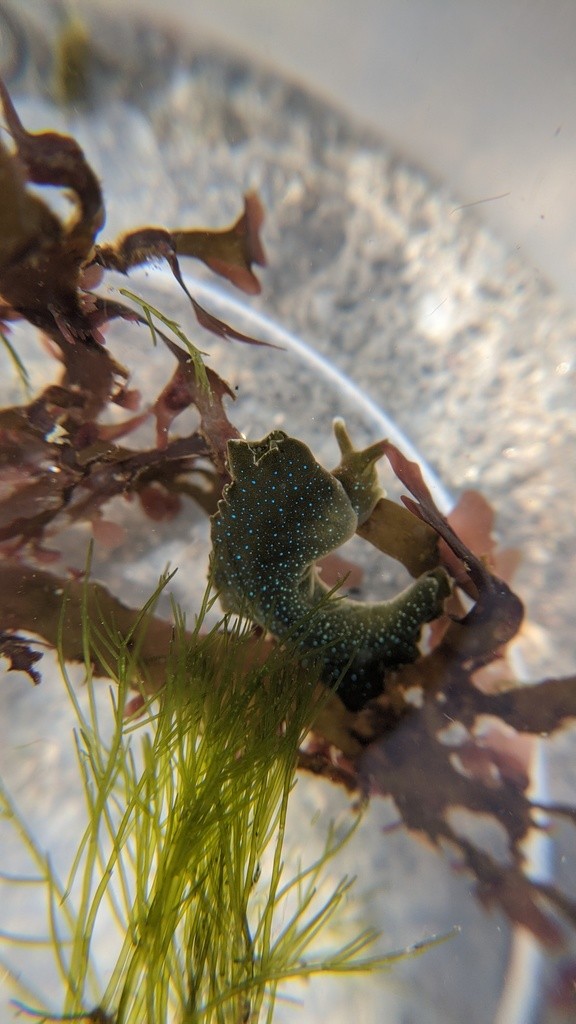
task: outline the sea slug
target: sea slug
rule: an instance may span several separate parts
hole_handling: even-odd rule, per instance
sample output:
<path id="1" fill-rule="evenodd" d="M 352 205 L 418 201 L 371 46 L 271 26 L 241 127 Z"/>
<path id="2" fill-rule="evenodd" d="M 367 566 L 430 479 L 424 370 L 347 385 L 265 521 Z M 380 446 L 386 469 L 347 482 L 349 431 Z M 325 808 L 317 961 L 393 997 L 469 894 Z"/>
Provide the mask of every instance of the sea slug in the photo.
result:
<path id="1" fill-rule="evenodd" d="M 335 471 L 324 470 L 304 443 L 276 429 L 260 441 L 232 440 L 228 442 L 228 462 L 231 482 L 227 485 L 212 521 L 211 577 L 224 609 L 250 618 L 279 639 L 289 636 L 295 641 L 304 661 L 312 656 L 327 684 L 333 685 L 348 708 L 356 710 L 383 689 L 385 670 L 414 661 L 419 654 L 417 644 L 423 624 L 439 616 L 450 586 L 442 568 L 421 576 L 393 600 L 375 603 L 358 602 L 330 592 L 319 577 L 315 563 L 347 541 L 370 514 L 381 493 L 374 463 L 383 455 L 380 443 L 361 451 L 354 450 L 342 421 L 336 421 L 335 430 L 342 457 Z"/>

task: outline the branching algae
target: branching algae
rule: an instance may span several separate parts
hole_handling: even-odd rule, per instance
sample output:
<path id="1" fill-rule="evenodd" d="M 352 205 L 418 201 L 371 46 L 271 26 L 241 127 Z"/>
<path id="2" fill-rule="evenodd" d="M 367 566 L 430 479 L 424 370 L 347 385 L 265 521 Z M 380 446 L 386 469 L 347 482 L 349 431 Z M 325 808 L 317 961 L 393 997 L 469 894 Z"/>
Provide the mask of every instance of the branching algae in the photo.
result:
<path id="1" fill-rule="evenodd" d="M 126 902 L 124 955 L 89 1020 L 139 1021 L 164 1019 L 172 990 L 181 1021 L 226 1020 L 228 994 L 234 1020 L 256 1020 L 262 999 L 273 1003 L 276 983 L 291 975 L 359 966 L 353 955 L 319 963 L 304 960 L 306 945 L 326 920 L 327 908 L 297 926 L 292 919 L 276 940 L 271 925 L 279 900 L 285 811 L 296 765 L 360 794 L 391 798 L 405 827 L 455 857 L 476 885 L 475 896 L 551 948 L 567 947 L 561 917 L 576 932 L 576 900 L 555 886 L 533 880 L 525 870 L 523 844 L 543 818 L 576 821 L 575 807 L 536 801 L 530 793 L 530 774 L 515 747 L 518 735 L 555 735 L 576 718 L 576 676 L 517 685 L 505 649 L 521 628 L 523 609 L 497 560 L 486 519 L 461 503 L 458 529 L 437 510 L 417 467 L 386 441 L 355 452 L 342 424 L 335 425 L 342 461 L 331 473 L 320 466 L 304 443 L 277 430 L 258 442 L 242 440 L 227 407 L 235 392 L 210 366 L 179 326 L 127 289 L 120 292 L 131 307 L 94 291 L 100 275 L 163 258 L 190 301 L 199 324 L 221 338 L 260 344 L 199 306 L 182 277 L 180 259 L 194 257 L 250 295 L 261 287 L 252 268 L 265 262 L 259 235 L 263 212 L 256 195 L 247 195 L 242 215 L 226 230 L 140 227 L 113 242 L 99 241 L 106 212 L 100 183 L 74 139 L 51 132 L 27 132 L 2 81 L 0 99 L 7 135 L 0 138 L 0 336 L 26 384 L 12 322 L 21 318 L 50 338 L 59 378 L 17 406 L 0 409 L 0 466 L 5 468 L 0 497 L 0 653 L 10 666 L 41 682 L 39 640 L 60 652 L 60 663 L 85 661 L 88 676 L 113 678 L 119 686 L 115 746 L 104 759 L 102 799 L 95 804 L 89 784 L 90 838 L 79 840 L 87 858 L 85 895 L 73 933 L 70 965 L 55 932 L 54 945 L 66 988 L 64 1013 L 76 1014 L 87 1005 L 87 940 L 111 874 L 99 846 L 100 828 L 115 825 L 106 811 L 110 780 L 127 774 L 125 832 L 108 834 L 114 858 L 136 864 L 137 902 Z M 155 616 L 127 606 L 98 581 L 78 579 L 58 550 L 71 524 L 115 530 L 113 499 L 122 497 L 152 520 L 173 518 L 189 499 L 212 515 L 212 578 L 227 609 L 261 625 L 267 636 L 226 620 L 207 636 L 183 627 Z M 392 602 L 368 605 L 347 600 L 322 585 L 314 563 L 355 533 L 404 565 L 416 582 Z M 146 409 L 110 346 L 103 346 L 102 330 L 119 318 L 149 325 L 167 352 L 167 373 Z M 137 687 L 129 711 L 161 692 L 154 749 L 144 746 L 146 777 L 131 779 L 131 751 L 124 747 L 124 692 Z M 246 911 L 258 869 L 260 843 L 273 834 L 277 823 L 273 883 L 260 924 L 246 932 Z M 493 822 L 507 838 L 504 860 L 460 832 L 451 815 L 454 808 Z M 407 492 L 403 508 L 381 497 L 374 466 L 383 453 Z M 62 221 L 40 197 L 44 185 L 64 189 L 72 201 L 71 215 Z M 130 436 L 149 417 L 156 421 L 155 437 L 146 447 Z M 70 910 L 44 859 L 52 907 Z M 200 800 L 205 811 L 201 829 L 180 832 Z M 417 655 L 422 624 L 434 619 L 428 653 Z M 197 417 L 191 430 L 177 418 L 192 406 Z M 457 745 L 444 742 L 447 722 L 457 726 Z M 90 747 L 90 764 L 100 766 L 98 736 Z M 143 840 L 132 862 L 131 830 Z M 107 420 L 116 405 L 128 418 Z"/>
<path id="2" fill-rule="evenodd" d="M 332 594 L 319 577 L 315 562 L 345 543 L 370 515 L 381 493 L 374 465 L 384 452 L 381 443 L 356 452 L 341 421 L 334 426 L 343 459 L 333 473 L 321 467 L 305 444 L 277 429 L 259 442 L 232 439 L 228 444 L 228 459 L 232 482 L 227 486 L 212 525 L 212 568 L 214 581 L 226 610 L 246 615 L 280 639 L 290 634 L 305 657 L 312 653 L 325 681 L 337 687 L 337 692 L 348 708 L 356 710 L 381 691 L 385 669 L 415 661 L 418 655 L 417 641 L 423 624 L 439 616 L 450 589 L 446 573 L 440 568 L 423 575 L 392 601 L 365 604 Z"/>

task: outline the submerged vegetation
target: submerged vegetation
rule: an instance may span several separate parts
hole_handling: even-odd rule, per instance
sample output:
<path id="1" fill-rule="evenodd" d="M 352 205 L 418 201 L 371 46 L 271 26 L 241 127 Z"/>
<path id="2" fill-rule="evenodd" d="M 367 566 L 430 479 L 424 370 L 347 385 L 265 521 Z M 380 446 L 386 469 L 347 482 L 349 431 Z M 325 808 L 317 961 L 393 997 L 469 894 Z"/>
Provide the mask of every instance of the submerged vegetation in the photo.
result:
<path id="1" fill-rule="evenodd" d="M 263 664 L 238 659 L 238 649 L 246 645 L 248 629 L 240 624 L 205 632 L 202 609 L 192 634 L 177 620 L 166 671 L 169 682 L 138 724 L 128 724 L 124 709 L 132 675 L 133 638 L 94 625 L 83 608 L 83 642 L 88 662 L 93 656 L 108 663 L 118 690 L 114 695 L 111 727 L 88 678 L 88 709 L 83 710 L 62 658 L 61 668 L 75 712 L 78 765 L 84 787 L 86 827 L 79 830 L 78 849 L 67 878 L 61 881 L 4 790 L 0 795 L 1 813 L 13 819 L 38 874 L 21 885 L 45 886 L 50 914 L 50 930 L 64 995 L 63 1014 L 96 1019 L 86 1008 L 96 1004 L 103 1021 L 247 1021 L 271 1017 L 276 989 L 292 977 L 309 977 L 315 973 L 365 969 L 384 961 L 362 957 L 374 937 L 369 933 L 357 935 L 336 951 L 319 953 L 314 941 L 335 915 L 351 883 L 346 878 L 323 900 L 318 893 L 319 882 L 347 836 L 330 835 L 319 862 L 305 863 L 296 877 L 285 877 L 284 860 L 285 823 L 299 744 L 312 723 L 318 698 L 313 679 L 305 689 L 290 668 L 290 660 L 278 647 Z M 98 984 L 92 950 L 102 915 L 115 924 L 120 940 L 115 969 L 105 987 Z M 154 606 L 154 597 L 139 618 L 144 628 Z"/>
<path id="2" fill-rule="evenodd" d="M 51 938 L 64 988 L 63 1019 L 102 1021 L 255 1021 L 263 1010 L 271 1019 L 277 986 L 289 977 L 375 966 L 363 957 L 370 935 L 363 935 L 335 953 L 318 956 L 312 944 L 337 910 L 349 882 L 343 882 L 324 903 L 315 901 L 316 882 L 340 843 L 331 838 L 323 857 L 290 880 L 281 875 L 286 811 L 296 770 L 312 772 L 355 793 L 358 804 L 376 795 L 391 797 L 405 826 L 440 847 L 446 843 L 475 881 L 477 897 L 552 948 L 563 945 L 566 924 L 576 929 L 576 901 L 550 884 L 530 880 L 524 869 L 523 842 L 532 830 L 545 827 L 529 794 L 530 777 L 513 744 L 518 734 L 551 735 L 576 715 L 576 678 L 557 679 L 526 687 L 515 683 L 505 650 L 522 625 L 523 605 L 498 572 L 487 509 L 478 495 L 466 498 L 449 522 L 437 509 L 417 467 L 386 441 L 359 453 L 338 426 L 342 463 L 330 473 L 299 440 L 277 432 L 260 442 L 242 440 L 225 404 L 234 394 L 174 321 L 126 288 L 119 303 L 95 292 L 103 274 L 165 259 L 202 327 L 228 341 L 262 344 L 204 310 L 187 287 L 179 261 L 194 257 L 250 295 L 260 290 L 253 268 L 266 262 L 259 235 L 263 213 L 257 196 L 249 194 L 237 223 L 224 230 L 140 227 L 111 244 L 97 241 L 106 219 L 101 186 L 75 140 L 53 132 L 28 133 L 2 82 L 0 96 L 11 146 L 0 137 L 0 319 L 2 339 L 26 390 L 23 403 L 0 409 L 0 458 L 4 469 L 0 502 L 0 654 L 39 684 L 43 643 L 56 649 L 78 721 L 78 753 L 88 817 L 69 878 L 59 881 L 4 788 L 3 811 L 17 826 L 49 895 Z M 229 609 L 246 617 L 204 631 L 204 608 L 219 596 L 213 589 L 189 630 L 177 611 L 171 623 L 155 615 L 153 599 L 144 610 L 130 608 L 87 573 L 81 578 L 59 565 L 59 544 L 73 523 L 89 523 L 97 538 L 107 524 L 108 505 L 114 497 L 134 498 L 151 519 L 175 517 L 186 498 L 214 517 L 213 580 Z M 345 599 L 318 581 L 317 558 L 329 576 L 333 549 L 354 532 L 405 566 L 423 603 L 394 605 L 396 616 Z M 149 410 L 129 386 L 129 374 L 104 343 L 104 330 L 118 318 L 148 326 L 172 367 Z M 60 369 L 58 380 L 31 396 L 26 370 L 10 332 L 14 320 L 25 320 L 37 330 Z M 105 903 L 125 937 L 107 985 L 92 984 L 91 939 Z M 504 862 L 457 830 L 449 814 L 456 807 L 496 820 L 506 833 L 509 857 Z M 401 507 L 375 491 L 373 462 L 383 455 L 410 495 Z M 101 731 L 93 688 L 100 676 L 116 682 L 111 737 Z M 60 220 L 40 195 L 43 186 L 63 188 L 74 203 L 69 220 Z M 90 713 L 84 713 L 66 673 L 72 661 L 86 665 Z M 240 500 L 243 472 L 267 469 L 258 485 L 259 502 Z M 129 446 L 137 428 L 150 418 L 156 423 L 155 444 Z M 189 407 L 197 411 L 197 424 L 188 434 L 176 434 L 173 424 Z M 576 807 L 546 805 L 547 814 L 576 821 Z M 425 654 L 414 644 L 424 623 L 433 620 Z M 269 457 L 288 450 L 299 457 L 288 466 Z M 281 504 L 290 492 L 297 495 L 297 518 Z M 122 423 L 108 417 L 112 405 L 127 411 Z M 332 655 L 352 622 L 346 647 Z M 446 739 L 447 726 L 458 726 L 457 738 Z M 65 894 L 80 891 L 74 907 Z"/>

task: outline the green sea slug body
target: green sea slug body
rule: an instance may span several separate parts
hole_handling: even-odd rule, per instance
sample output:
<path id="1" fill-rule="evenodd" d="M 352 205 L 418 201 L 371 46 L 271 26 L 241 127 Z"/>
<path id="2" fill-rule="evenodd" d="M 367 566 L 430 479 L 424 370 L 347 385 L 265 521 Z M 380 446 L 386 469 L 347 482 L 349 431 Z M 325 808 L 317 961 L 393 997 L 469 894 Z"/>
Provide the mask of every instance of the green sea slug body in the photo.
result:
<path id="1" fill-rule="evenodd" d="M 340 546 L 354 534 L 358 525 L 368 518 L 381 493 L 374 464 L 383 453 L 379 443 L 361 451 L 354 450 L 343 424 L 338 420 L 334 426 L 342 455 L 340 465 L 332 472 L 321 467 L 305 444 L 277 429 L 260 441 L 231 440 L 228 445 L 230 479 L 212 522 L 211 576 L 225 610 L 245 615 L 279 639 L 290 635 L 300 650 L 304 661 L 311 656 L 321 667 L 323 679 L 334 686 L 348 708 L 357 709 L 382 690 L 385 670 L 415 660 L 418 655 L 417 645 L 422 625 L 438 616 L 449 590 L 446 574 L 440 568 L 424 575 L 391 601 L 372 603 L 354 601 L 329 592 L 318 576 L 315 562 Z"/>

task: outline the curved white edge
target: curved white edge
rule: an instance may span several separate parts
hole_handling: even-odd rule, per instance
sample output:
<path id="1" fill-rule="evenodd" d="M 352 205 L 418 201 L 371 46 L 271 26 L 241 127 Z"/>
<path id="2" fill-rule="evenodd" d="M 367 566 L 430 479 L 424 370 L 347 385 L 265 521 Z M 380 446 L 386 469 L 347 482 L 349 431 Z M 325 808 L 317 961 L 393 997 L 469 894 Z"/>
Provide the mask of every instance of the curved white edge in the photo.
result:
<path id="1" fill-rule="evenodd" d="M 245 300 L 238 299 L 217 285 L 183 272 L 185 283 L 195 298 L 233 326 L 239 318 L 242 322 L 242 329 L 256 338 L 266 341 L 297 354 L 301 360 L 332 383 L 350 400 L 354 401 L 379 430 L 410 459 L 419 463 L 426 483 L 442 511 L 446 514 L 454 503 L 453 498 L 410 440 L 378 405 L 361 391 L 340 369 L 291 332 L 277 323 L 269 316 L 248 306 Z M 165 283 L 175 282 L 171 272 L 162 267 L 131 272 L 131 279 L 139 278 L 152 283 L 159 278 Z"/>

